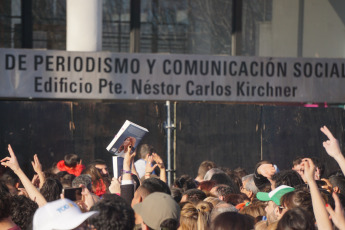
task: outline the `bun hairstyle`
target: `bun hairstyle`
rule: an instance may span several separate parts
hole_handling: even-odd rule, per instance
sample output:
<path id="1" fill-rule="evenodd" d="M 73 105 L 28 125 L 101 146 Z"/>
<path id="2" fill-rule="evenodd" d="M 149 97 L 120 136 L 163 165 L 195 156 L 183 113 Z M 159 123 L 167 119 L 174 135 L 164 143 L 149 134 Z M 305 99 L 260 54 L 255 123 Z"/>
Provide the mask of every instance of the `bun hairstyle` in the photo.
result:
<path id="1" fill-rule="evenodd" d="M 204 201 L 200 201 L 196 206 L 196 208 L 198 212 L 197 229 L 200 230 L 208 229 L 210 222 L 211 210 L 212 212 L 213 207 L 212 203 Z"/>
<path id="2" fill-rule="evenodd" d="M 180 219 L 180 225 L 181 229 L 196 229 L 200 230 L 197 227 L 198 216 L 199 214 L 194 204 L 193 204 L 189 202 L 185 202 L 181 204 L 180 203 L 181 208 Z"/>

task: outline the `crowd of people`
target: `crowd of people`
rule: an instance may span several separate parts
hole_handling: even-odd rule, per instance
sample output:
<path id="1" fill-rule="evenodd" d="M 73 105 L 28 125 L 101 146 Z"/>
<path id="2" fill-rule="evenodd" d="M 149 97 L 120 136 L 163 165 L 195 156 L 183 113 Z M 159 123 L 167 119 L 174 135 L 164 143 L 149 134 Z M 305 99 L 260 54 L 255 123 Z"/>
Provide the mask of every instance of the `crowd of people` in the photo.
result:
<path id="1" fill-rule="evenodd" d="M 325 125 L 320 129 L 329 139 L 322 144 L 326 151 L 338 164 L 340 169 L 335 171 L 330 175 L 324 175 L 324 165 L 316 158 L 298 158 L 293 160 L 290 169 L 281 170 L 272 162 L 263 160 L 258 162 L 253 173 L 240 168 L 233 169 L 218 166 L 212 161 L 202 161 L 195 178 L 189 175 L 183 175 L 177 178 L 172 185 L 168 186 L 164 162 L 151 145 L 143 144 L 133 151 L 130 145 L 125 151 L 122 172 L 120 178 L 111 178 L 106 163 L 102 160 L 96 160 L 85 166 L 77 154 L 68 154 L 52 168 L 44 170 L 37 155 L 33 156 L 32 166 L 36 174 L 30 180 L 21 168 L 12 147 L 8 145 L 9 155 L 1 160 L 0 191 L 0 229 L 21 230 L 29 229 L 38 230 L 87 229 L 103 230 L 114 229 L 123 230 L 150 229 L 178 230 L 221 230 L 232 229 L 236 230 L 265 229 L 292 230 L 314 230 L 345 229 L 344 207 L 345 203 L 345 160 L 338 141 Z M 140 159 L 135 162 L 136 154 Z"/>

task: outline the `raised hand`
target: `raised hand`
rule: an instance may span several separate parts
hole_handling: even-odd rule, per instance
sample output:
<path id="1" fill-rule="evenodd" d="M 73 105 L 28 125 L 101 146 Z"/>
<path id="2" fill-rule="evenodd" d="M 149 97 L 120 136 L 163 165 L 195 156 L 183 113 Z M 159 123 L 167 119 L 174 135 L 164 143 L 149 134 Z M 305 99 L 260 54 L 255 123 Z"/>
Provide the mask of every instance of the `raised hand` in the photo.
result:
<path id="1" fill-rule="evenodd" d="M 13 150 L 10 145 L 8 145 L 8 149 L 10 156 L 11 157 L 6 157 L 4 158 L 0 161 L 3 166 L 11 168 L 16 175 L 18 176 L 27 192 L 27 193 L 31 199 L 31 200 L 36 201 L 40 208 L 41 207 L 45 205 L 47 203 L 45 199 L 42 195 L 31 182 L 29 179 L 21 169 L 18 162 Z"/>
<path id="2" fill-rule="evenodd" d="M 271 164 L 263 164 L 259 166 L 257 170 L 259 174 L 260 174 L 269 179 L 271 179 L 273 175 L 274 175 L 276 171 L 275 167 Z"/>
<path id="3" fill-rule="evenodd" d="M 19 170 L 20 170 L 20 167 L 16 157 L 12 148 L 11 149 L 11 145 L 8 145 L 8 149 L 10 156 L 11 157 L 6 157 L 4 158 L 0 161 L 3 166 L 11 168 L 15 173 Z"/>
<path id="4" fill-rule="evenodd" d="M 156 164 L 152 166 L 153 158 L 154 157 L 150 156 L 148 158 L 147 164 L 146 162 L 145 175 L 146 177 L 146 174 L 151 174 L 153 171 L 158 165 L 159 164 Z"/>
<path id="5" fill-rule="evenodd" d="M 330 208 L 330 205 L 326 205 L 326 209 L 328 213 L 329 213 L 334 224 L 338 229 L 343 230 L 345 229 L 345 221 L 344 210 L 342 206 L 339 197 L 334 193 L 332 194 L 335 203 L 335 207 L 334 211 L 331 206 Z"/>
<path id="6" fill-rule="evenodd" d="M 36 173 L 38 173 L 42 172 L 42 166 L 38 158 L 37 154 L 35 154 L 34 157 L 34 161 L 31 161 L 33 168 Z"/>
<path id="7" fill-rule="evenodd" d="M 323 146 L 328 154 L 329 155 L 334 158 L 341 156 L 343 156 L 342 155 L 338 140 L 337 140 L 326 126 L 324 126 L 319 129 L 327 136 L 329 140 L 323 142 Z"/>
<path id="8" fill-rule="evenodd" d="M 160 156 L 156 153 L 152 153 L 152 158 L 157 164 L 160 169 L 160 180 L 164 181 L 162 182 L 167 182 L 166 172 L 165 171 L 165 167 L 163 161 Z"/>
<path id="9" fill-rule="evenodd" d="M 315 179 L 314 177 L 315 171 L 316 168 L 314 163 L 313 162 L 310 158 L 305 158 L 303 159 L 304 171 L 304 176 L 308 184 L 312 181 L 316 180 Z"/>
<path id="10" fill-rule="evenodd" d="M 156 153 L 152 153 L 152 158 L 157 164 L 160 169 L 165 169 L 165 167 L 163 161 L 160 156 Z"/>

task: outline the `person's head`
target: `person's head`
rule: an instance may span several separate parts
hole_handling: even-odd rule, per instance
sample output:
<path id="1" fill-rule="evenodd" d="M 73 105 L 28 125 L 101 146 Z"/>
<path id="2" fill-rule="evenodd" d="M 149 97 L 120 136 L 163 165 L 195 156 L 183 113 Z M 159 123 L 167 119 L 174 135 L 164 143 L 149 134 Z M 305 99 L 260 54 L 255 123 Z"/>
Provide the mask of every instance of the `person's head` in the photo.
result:
<path id="1" fill-rule="evenodd" d="M 220 203 L 225 201 L 222 201 L 218 198 L 210 196 L 207 197 L 203 200 L 210 203 L 211 203 L 213 207 L 214 207 Z"/>
<path id="2" fill-rule="evenodd" d="M 73 186 L 72 185 L 72 182 L 73 180 L 76 176 L 65 171 L 60 171 L 62 172 L 57 173 L 57 177 L 58 176 L 61 183 L 64 188 L 69 187 Z"/>
<path id="3" fill-rule="evenodd" d="M 34 215 L 33 222 L 33 230 L 43 230 L 66 229 L 74 229 L 82 224 L 90 217 L 98 213 L 95 211 L 91 211 L 84 213 L 82 213 L 77 204 L 67 199 L 60 199 L 52 202 L 49 202 L 45 205 L 37 209 Z"/>
<path id="4" fill-rule="evenodd" d="M 266 204 L 263 202 L 255 202 L 257 203 L 252 203 L 249 205 L 242 208 L 238 213 L 245 214 L 249 215 L 255 218 L 259 216 L 265 216 L 266 214 L 265 210 Z"/>
<path id="5" fill-rule="evenodd" d="M 142 225 L 142 230 L 150 229 L 154 229 L 154 230 L 163 228 L 170 230 L 175 230 L 178 228 L 178 224 L 180 217 L 180 207 L 171 196 L 165 193 L 158 192 L 154 192 L 145 198 L 142 202 L 135 205 L 133 207 L 136 213 L 141 216 L 142 220 L 143 220 Z M 168 220 L 170 226 L 164 226 Z"/>
<path id="6" fill-rule="evenodd" d="M 203 181 L 198 184 L 198 189 L 202 190 L 203 191 L 210 192 L 212 188 L 216 185 L 216 182 L 214 181 Z"/>
<path id="7" fill-rule="evenodd" d="M 32 223 L 34 214 L 38 207 L 37 203 L 33 201 L 29 198 L 21 195 L 16 195 L 11 197 L 11 217 L 13 222 L 17 225 L 23 230 L 32 228 Z"/>
<path id="8" fill-rule="evenodd" d="M 235 173 L 234 172 L 232 169 L 231 172 L 227 173 L 227 174 L 231 180 L 236 186 L 237 189 L 238 187 L 238 192 L 240 192 L 240 189 L 243 185 L 241 177 L 240 177 Z"/>
<path id="9" fill-rule="evenodd" d="M 220 214 L 212 221 L 210 226 L 210 230 L 229 230 L 227 229 L 236 230 L 250 230 L 254 228 L 254 218 L 250 216 L 241 214 L 234 212 L 225 212 Z"/>
<path id="10" fill-rule="evenodd" d="M 183 191 L 184 192 L 190 189 L 194 189 L 197 188 L 197 185 L 194 179 L 190 176 L 185 174 L 175 179 L 173 186 L 174 187 L 181 188 Z"/>
<path id="11" fill-rule="evenodd" d="M 215 163 L 211 161 L 203 161 L 200 165 L 198 169 L 198 175 L 197 177 L 203 180 L 205 175 L 206 175 L 207 171 L 213 168 L 217 167 Z"/>
<path id="12" fill-rule="evenodd" d="M 13 195 L 15 194 L 11 194 L 9 189 L 4 182 L 0 180 L 0 194 L 6 195 L 5 194 L 9 195 Z"/>
<path id="13" fill-rule="evenodd" d="M 134 229 L 135 222 L 134 211 L 126 201 L 119 196 L 115 195 L 106 199 L 106 197 L 99 202 L 92 206 L 91 211 L 97 211 L 99 214 L 89 218 L 89 224 L 93 225 L 97 229 L 104 229 L 106 225 L 107 229 L 130 230 Z"/>
<path id="14" fill-rule="evenodd" d="M 256 195 L 259 191 L 254 182 L 254 174 L 250 174 L 243 177 L 242 178 L 242 185 L 241 192 L 245 194 L 252 200 L 254 199 Z"/>
<path id="15" fill-rule="evenodd" d="M 333 187 L 333 191 L 339 194 L 345 195 L 345 177 L 343 176 L 339 176 L 335 175 L 328 178 L 328 179 L 332 186 Z"/>
<path id="16" fill-rule="evenodd" d="M 63 188 L 61 183 L 58 179 L 52 178 L 47 178 L 44 183 L 40 191 L 43 196 L 46 200 L 48 202 L 54 201 L 60 199 L 60 195 L 62 192 L 62 188 Z"/>
<path id="17" fill-rule="evenodd" d="M 202 201 L 207 197 L 205 193 L 202 191 L 198 189 L 188 189 L 190 190 L 185 191 L 182 196 L 181 202 L 185 202 L 186 201 L 190 202 L 196 205 L 198 203 L 201 201 Z"/>
<path id="18" fill-rule="evenodd" d="M 81 186 L 79 185 L 84 185 L 91 193 L 92 189 L 92 183 L 91 176 L 87 174 L 81 174 L 81 175 L 75 178 L 74 179 L 72 182 L 71 187 L 77 188 Z"/>
<path id="19" fill-rule="evenodd" d="M 186 203 L 181 203 L 182 209 L 181 207 L 180 220 L 180 229 L 197 229 L 198 211 L 194 204 L 193 204 L 189 202 L 184 202 Z"/>
<path id="20" fill-rule="evenodd" d="M 9 193 L 5 192 L 1 193 L 0 194 L 0 221 L 6 218 L 10 217 L 11 211 L 11 195 Z"/>
<path id="21" fill-rule="evenodd" d="M 296 171 L 299 174 L 303 180 L 303 181 L 307 181 L 306 180 L 304 176 L 304 165 L 302 163 L 303 157 L 298 157 L 294 159 L 292 163 L 292 170 Z"/>
<path id="22" fill-rule="evenodd" d="M 107 165 L 105 161 L 101 159 L 97 159 L 93 161 L 89 164 L 96 166 L 94 167 L 97 168 L 102 176 L 104 177 L 108 177 L 109 175 L 109 173 Z"/>
<path id="23" fill-rule="evenodd" d="M 221 200 L 224 200 L 226 195 L 231 194 L 235 194 L 234 189 L 229 186 L 225 184 L 219 184 L 215 186 L 211 189 L 210 193 L 217 197 Z"/>
<path id="24" fill-rule="evenodd" d="M 78 155 L 74 154 L 68 154 L 64 156 L 64 162 L 67 167 L 73 168 L 77 166 L 77 165 L 80 161 L 80 157 Z"/>
<path id="25" fill-rule="evenodd" d="M 157 178 L 147 178 L 149 179 L 145 179 L 136 191 L 135 190 L 134 196 L 132 200 L 132 207 L 136 204 L 142 202 L 146 197 L 152 193 L 156 192 L 160 192 L 165 193 L 169 195 L 171 195 L 171 192 L 167 184 Z"/>
<path id="26" fill-rule="evenodd" d="M 237 213 L 238 211 L 235 206 L 232 205 L 223 201 L 221 201 L 221 202 L 214 206 L 211 213 L 211 222 L 220 214 L 226 212 L 235 212 Z"/>
<path id="27" fill-rule="evenodd" d="M 265 209 L 268 222 L 270 224 L 279 220 L 281 217 L 286 211 L 281 205 L 280 200 L 282 196 L 286 194 L 295 190 L 294 188 L 288 186 L 282 185 L 268 193 L 264 192 L 261 192 L 257 193 L 256 197 L 261 201 L 268 201 L 268 203 Z"/>
<path id="28" fill-rule="evenodd" d="M 240 193 L 242 194 L 229 194 L 224 197 L 224 201 L 231 204 L 235 206 L 242 203 L 248 202 L 250 201 L 246 194 Z"/>
<path id="29" fill-rule="evenodd" d="M 301 176 L 296 171 L 292 170 L 285 170 L 278 172 L 272 176 L 272 180 L 274 181 L 274 186 L 272 186 L 272 190 L 273 189 L 280 186 L 281 185 L 286 185 L 292 187 L 297 187 L 300 185 L 301 185 L 305 184 Z"/>
<path id="30" fill-rule="evenodd" d="M 233 170 L 233 172 L 241 178 L 242 178 L 247 175 L 248 175 L 248 173 L 246 169 L 239 167 Z"/>
<path id="31" fill-rule="evenodd" d="M 12 195 L 17 195 L 18 193 L 18 189 L 20 182 L 20 181 L 17 175 L 11 170 L 7 170 L 0 178 L 0 179 L 7 187 L 9 191 Z"/>
<path id="32" fill-rule="evenodd" d="M 305 158 L 301 157 L 297 157 L 293 160 L 292 165 L 292 170 L 297 170 L 301 167 L 299 167 L 302 162 L 302 160 Z"/>
<path id="33" fill-rule="evenodd" d="M 313 218 L 310 214 L 301 208 L 297 207 L 287 211 L 279 221 L 278 223 L 277 230 L 315 230 L 316 228 L 314 223 Z"/>
<path id="34" fill-rule="evenodd" d="M 137 152 L 138 156 L 142 159 L 147 160 L 147 157 L 151 155 L 151 154 L 156 151 L 155 150 L 153 146 L 151 145 L 145 144 L 140 145 L 137 149 Z"/>
<path id="35" fill-rule="evenodd" d="M 224 171 L 218 168 L 213 168 L 209 170 L 208 170 L 204 177 L 204 179 L 205 181 L 210 180 L 211 180 L 212 176 L 216 173 L 224 173 Z"/>
<path id="36" fill-rule="evenodd" d="M 240 193 L 240 189 L 231 179 L 227 174 L 223 173 L 215 173 L 211 178 L 211 180 L 216 182 L 216 184 L 223 184 L 227 185 L 231 188 L 233 192 L 231 193 Z"/>
<path id="37" fill-rule="evenodd" d="M 86 174 L 90 176 L 91 177 L 92 185 L 92 192 L 96 193 L 94 194 L 98 194 L 102 195 L 101 192 L 98 191 L 103 190 L 102 188 L 104 184 L 103 178 L 101 174 L 97 168 L 92 164 L 90 164 L 86 166 L 86 167 L 82 172 L 82 174 Z"/>
<path id="38" fill-rule="evenodd" d="M 181 201 L 183 192 L 182 193 L 182 189 L 173 187 L 169 190 L 171 190 L 171 195 L 176 202 L 179 203 Z"/>
<path id="39" fill-rule="evenodd" d="M 198 212 L 198 219 L 197 221 L 198 229 L 208 229 L 210 222 L 211 214 L 213 207 L 212 203 L 204 201 L 200 201 L 196 206 L 196 208 Z"/>
<path id="40" fill-rule="evenodd" d="M 302 208 L 305 212 L 309 212 L 309 213 L 313 218 L 314 216 L 312 202 L 311 195 L 309 191 L 305 189 L 297 189 L 297 190 L 287 193 L 281 197 L 280 202 L 282 207 L 285 209 L 289 210 L 297 207 Z"/>

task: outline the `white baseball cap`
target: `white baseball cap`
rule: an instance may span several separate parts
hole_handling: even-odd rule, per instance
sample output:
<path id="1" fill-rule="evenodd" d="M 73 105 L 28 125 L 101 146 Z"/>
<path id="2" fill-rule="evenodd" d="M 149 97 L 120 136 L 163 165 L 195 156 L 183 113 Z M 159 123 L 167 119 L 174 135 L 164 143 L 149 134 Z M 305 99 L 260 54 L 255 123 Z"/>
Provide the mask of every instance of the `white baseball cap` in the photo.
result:
<path id="1" fill-rule="evenodd" d="M 79 207 L 72 201 L 68 199 L 60 199 L 52 202 L 49 202 L 45 205 L 37 210 L 34 215 L 33 222 L 33 230 L 54 230 L 52 229 L 61 230 L 65 230 L 72 229 L 77 227 L 81 224 L 88 218 L 98 213 L 97 211 L 91 211 L 84 213 L 82 213 Z"/>

